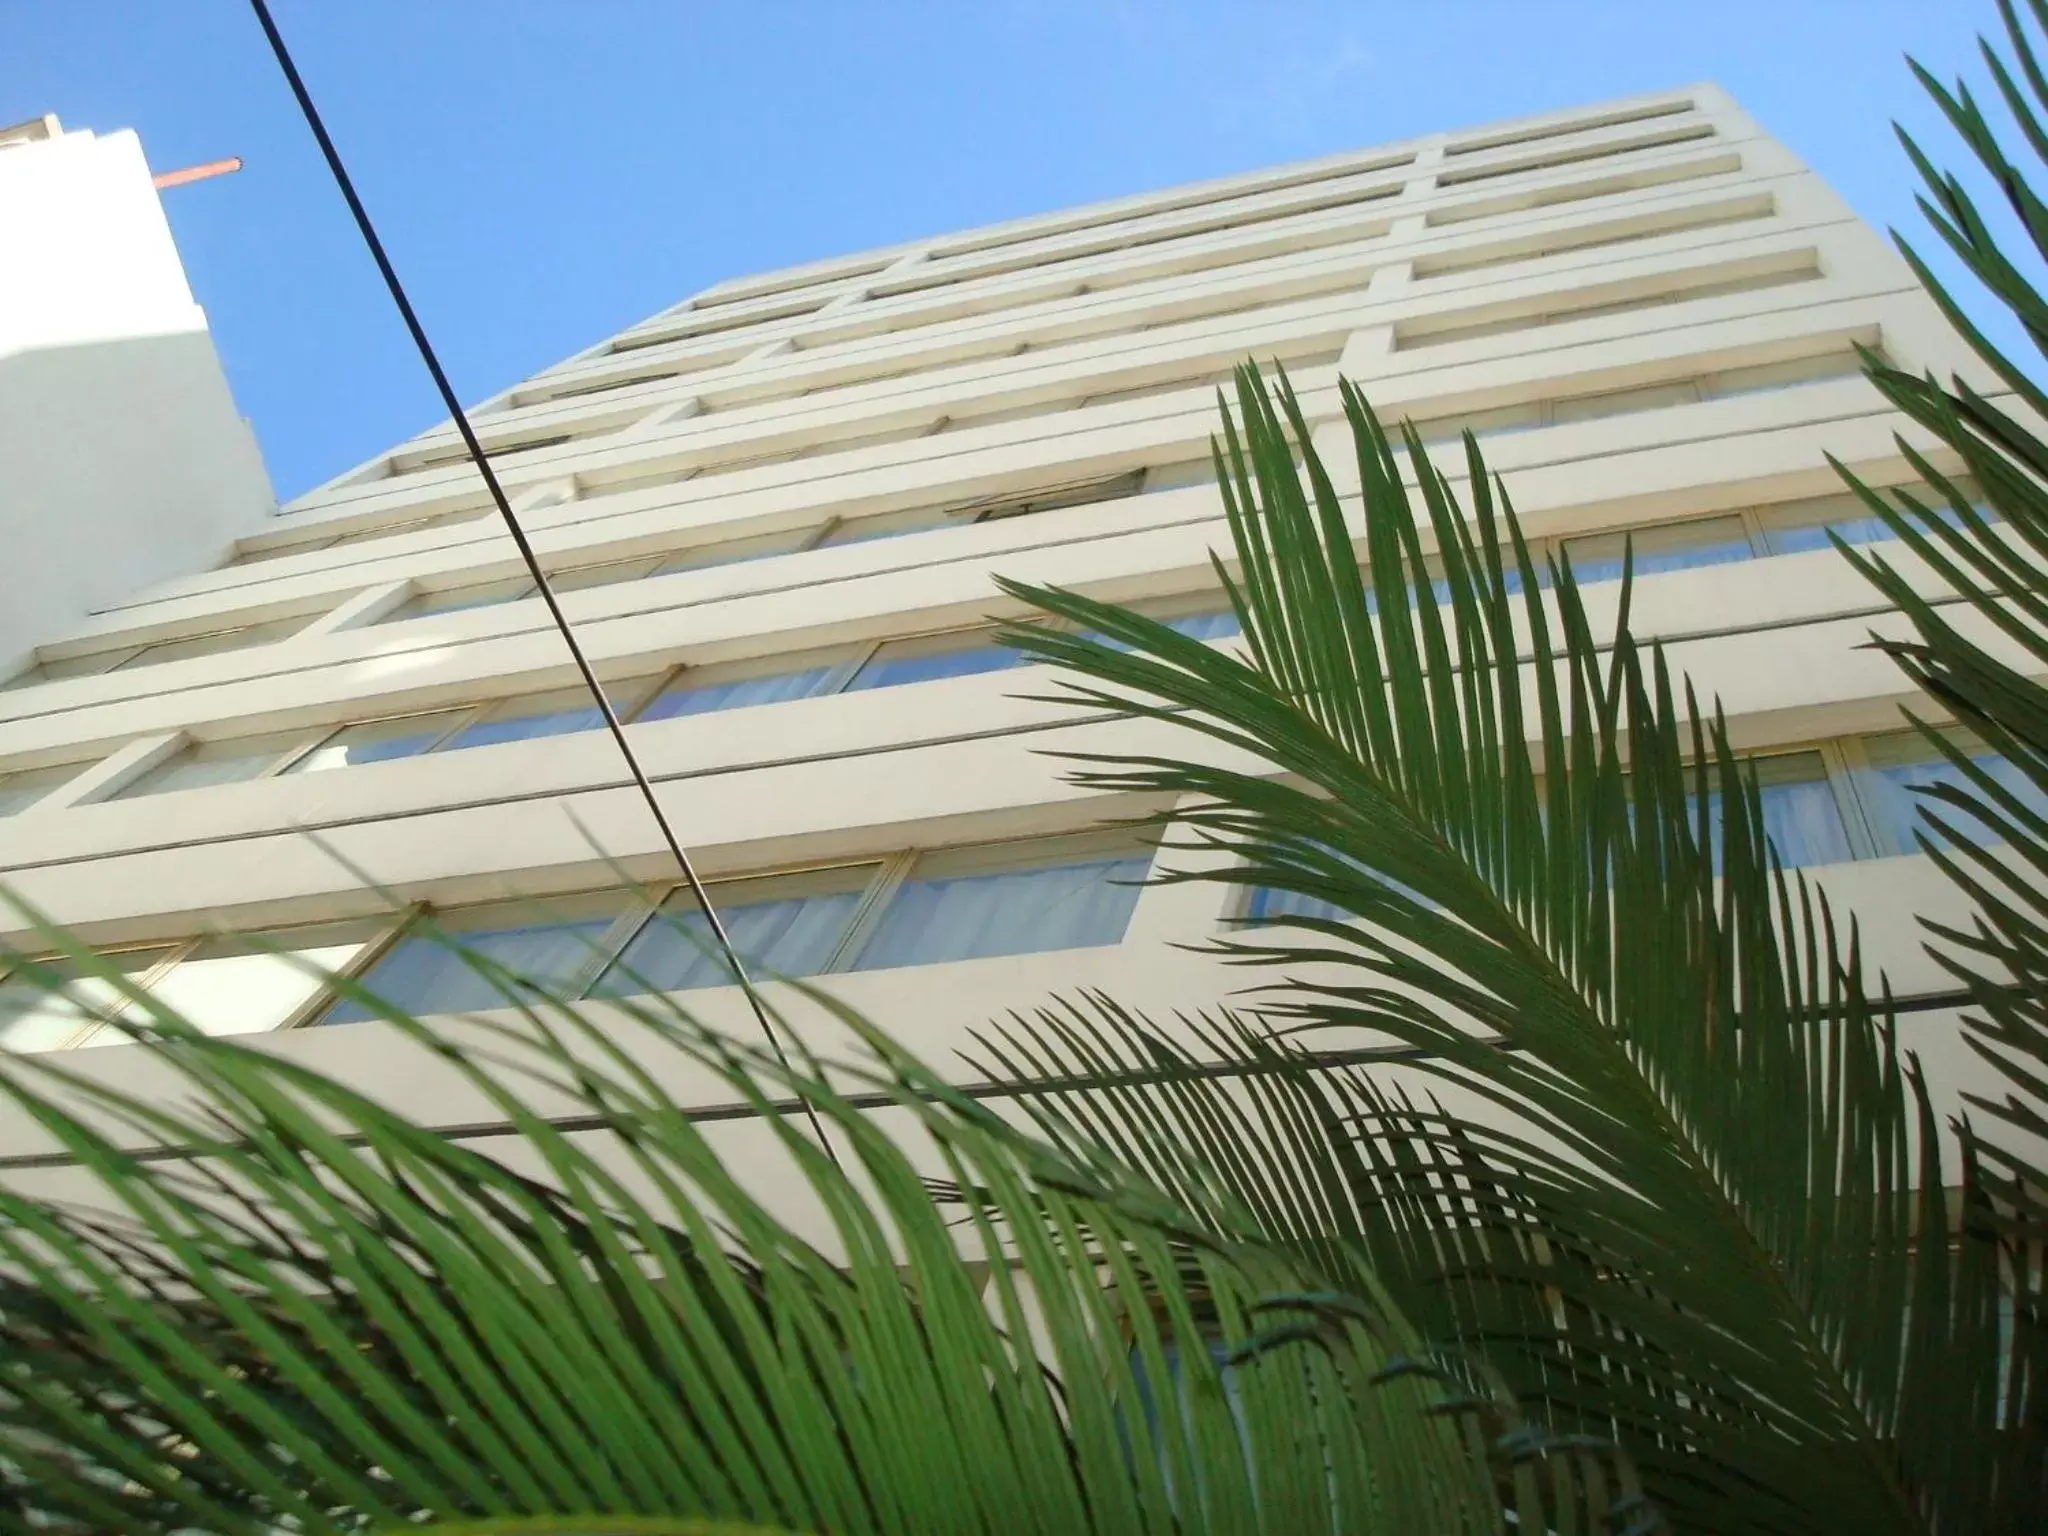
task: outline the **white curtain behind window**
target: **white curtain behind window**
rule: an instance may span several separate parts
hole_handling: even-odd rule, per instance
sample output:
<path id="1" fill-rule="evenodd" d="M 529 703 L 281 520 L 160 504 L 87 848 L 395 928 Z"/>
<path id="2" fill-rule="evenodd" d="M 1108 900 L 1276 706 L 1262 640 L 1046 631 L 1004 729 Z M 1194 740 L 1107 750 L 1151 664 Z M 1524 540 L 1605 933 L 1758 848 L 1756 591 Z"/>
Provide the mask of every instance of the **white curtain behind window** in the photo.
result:
<path id="1" fill-rule="evenodd" d="M 1120 943 L 1150 864 L 1149 855 L 1100 858 L 1042 867 L 956 875 L 913 873 L 900 888 L 854 963 L 854 969 L 871 969 Z"/>

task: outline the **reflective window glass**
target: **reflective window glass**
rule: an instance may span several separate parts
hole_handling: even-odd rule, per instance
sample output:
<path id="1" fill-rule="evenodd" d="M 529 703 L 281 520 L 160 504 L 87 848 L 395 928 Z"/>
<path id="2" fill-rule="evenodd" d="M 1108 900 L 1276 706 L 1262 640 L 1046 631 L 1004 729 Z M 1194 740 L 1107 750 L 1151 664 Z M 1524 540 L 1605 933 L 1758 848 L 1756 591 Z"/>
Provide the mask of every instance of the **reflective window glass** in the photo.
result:
<path id="1" fill-rule="evenodd" d="M 0 776 L 0 817 L 15 815 L 40 802 L 58 787 L 68 782 L 83 770 L 85 764 L 66 764 L 53 767 L 27 770 Z"/>
<path id="2" fill-rule="evenodd" d="M 644 722 L 748 707 L 808 697 L 830 690 L 830 684 L 844 675 L 846 663 L 843 658 L 821 659 L 814 666 L 777 669 L 750 668 L 736 672 L 722 666 L 687 670 L 675 679 L 634 718 Z"/>
<path id="3" fill-rule="evenodd" d="M 1040 843 L 940 851 L 920 857 L 861 946 L 851 968 L 862 970 L 1120 943 L 1152 860 L 1149 850 L 1052 840 Z"/>
<path id="4" fill-rule="evenodd" d="M 277 1029 L 324 990 L 327 975 L 345 969 L 371 940 L 388 925 L 388 920 L 367 920 L 209 939 L 178 963 L 151 988 L 154 996 L 197 1028 L 211 1036 L 248 1033 Z M 86 1043 L 102 1044 L 120 1040 L 119 1031 L 103 1030 Z"/>
<path id="5" fill-rule="evenodd" d="M 1668 571 L 1696 568 L 1752 559 L 1753 549 L 1741 517 L 1721 515 L 1563 540 L 1563 549 L 1580 584 L 1620 579 L 1626 548 L 1633 548 L 1635 574 L 1640 577 Z"/>
<path id="6" fill-rule="evenodd" d="M 323 771 L 360 764 L 412 757 L 428 751 L 473 712 L 468 707 L 351 724 L 338 729 L 289 766 L 285 772 L 297 773 Z"/>
<path id="7" fill-rule="evenodd" d="M 492 606 L 522 599 L 534 594 L 537 589 L 529 577 L 522 576 L 503 581 L 417 594 L 391 610 L 380 622 L 392 623 Z"/>
<path id="8" fill-rule="evenodd" d="M 865 865 L 765 879 L 715 884 L 708 889 L 732 943 L 753 976 L 811 976 L 822 972 L 833 958 L 864 895 L 876 875 L 877 866 Z M 594 988 L 598 995 L 629 996 L 730 984 L 734 979 L 691 892 L 682 890 L 640 931 Z"/>
<path id="9" fill-rule="evenodd" d="M 1918 792 L 1941 784 L 1981 794 L 1952 763 L 1943 758 L 1916 732 L 1901 732 L 1867 739 L 1862 743 L 1870 770 L 1859 777 L 1860 796 L 1880 849 L 1891 854 L 1917 851 L 1916 832 L 1925 813 L 1931 811 L 1961 833 L 1974 839 L 1997 840 L 1992 828 L 1952 806 L 1929 800 Z M 1963 749 L 1971 762 L 2036 815 L 2048 817 L 2048 791 L 2028 778 L 2021 768 L 1968 734 L 1955 731 L 1950 739 Z"/>
<path id="10" fill-rule="evenodd" d="M 19 973 L 0 980 L 0 1049 L 25 1052 L 51 1050 L 71 1044 L 109 1016 L 139 1016 L 138 1006 L 123 997 L 114 982 L 86 974 L 86 968 L 75 962 L 59 959 L 48 964 L 64 984 L 61 990 L 51 990 Z M 137 982 L 171 953 L 169 945 L 113 952 L 100 957 L 100 964 L 132 984 Z"/>
<path id="11" fill-rule="evenodd" d="M 419 1016 L 510 1007 L 506 987 L 518 995 L 574 996 L 606 957 L 599 946 L 629 903 L 625 893 L 607 893 L 560 902 L 510 902 L 442 914 L 439 932 L 423 928 L 400 939 L 362 978 L 363 986 L 395 1008 Z M 326 1011 L 321 1024 L 357 1021 L 375 1016 L 353 1000 L 342 999 Z M 510 973 L 510 981 L 483 975 L 457 946 Z"/>
<path id="12" fill-rule="evenodd" d="M 244 781 L 264 775 L 288 753 L 303 744 L 309 733 L 300 731 L 192 744 L 125 785 L 109 798 L 126 799 L 166 792 Z"/>
<path id="13" fill-rule="evenodd" d="M 145 645 L 118 663 L 120 669 L 157 664 L 203 656 L 228 653 L 288 638 L 306 627 L 311 621 L 310 615 L 301 615 L 180 639 L 169 639 Z"/>
<path id="14" fill-rule="evenodd" d="M 849 692 L 987 672 L 1019 665 L 1021 658 L 1017 651 L 993 643 L 993 631 L 983 629 L 883 642 L 846 685 Z"/>
<path id="15" fill-rule="evenodd" d="M 506 701 L 490 708 L 484 716 L 462 727 L 435 750 L 447 751 L 582 732 L 604 727 L 604 715 L 585 688 L 578 686 Z M 623 715 L 629 713 L 629 703 L 638 698 L 645 684 L 630 683 L 609 685 L 614 706 Z"/>
<path id="16" fill-rule="evenodd" d="M 1822 756 L 1817 751 L 1774 755 L 1751 760 L 1759 790 L 1765 832 L 1784 867 L 1789 869 L 1845 862 L 1852 857 L 1846 826 Z M 1713 847 L 1718 868 L 1723 812 L 1719 792 L 1709 796 L 1709 819 Z"/>

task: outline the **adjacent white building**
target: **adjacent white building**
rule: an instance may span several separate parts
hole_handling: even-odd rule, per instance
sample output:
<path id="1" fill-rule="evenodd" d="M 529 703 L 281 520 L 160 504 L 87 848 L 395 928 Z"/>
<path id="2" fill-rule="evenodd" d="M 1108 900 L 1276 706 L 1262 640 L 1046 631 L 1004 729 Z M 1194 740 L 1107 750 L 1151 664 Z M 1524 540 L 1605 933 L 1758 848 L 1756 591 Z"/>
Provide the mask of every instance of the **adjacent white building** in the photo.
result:
<path id="1" fill-rule="evenodd" d="M 1908 841 L 1905 783 L 1926 770 L 1900 731 L 1901 678 L 1862 644 L 1879 604 L 1824 536 L 1882 537 L 1841 493 L 1827 451 L 1878 483 L 1909 480 L 1892 416 L 1858 373 L 1855 342 L 1915 368 L 1960 366 L 1963 353 L 1888 246 L 1719 90 L 1704 85 L 1149 194 L 723 283 L 479 405 L 474 418 L 679 830 L 745 947 L 774 969 L 811 975 L 939 1059 L 1001 1011 L 1088 986 L 1152 1010 L 1216 1000 L 1246 981 L 1177 948 L 1245 915 L 1218 886 L 1129 887 L 1151 855 L 1107 824 L 1138 809 L 1072 788 L 1050 752 L 1186 742 L 1029 700 L 1045 685 L 987 642 L 997 572 L 1147 603 L 1228 644 L 1208 554 L 1228 541 L 1206 463 L 1216 384 L 1243 358 L 1281 359 L 1334 444 L 1339 372 L 1441 439 L 1475 426 L 1533 536 L 1571 550 L 1598 618 L 1611 611 L 1622 533 L 1638 548 L 1637 626 L 1727 709 L 1740 747 L 1761 757 L 1780 844 L 1857 915 L 1902 996 L 1947 990 L 1920 948 L 1916 913 L 1955 914 L 1956 900 Z M 240 480 L 172 530 L 163 562 L 39 618 L 34 663 L 0 693 L 0 876 L 212 1030 L 274 1033 L 274 1048 L 357 1078 L 431 1123 L 469 1127 L 490 1116 L 383 1026 L 336 1007 L 269 945 L 356 972 L 423 1013 L 485 1008 L 491 999 L 440 951 L 405 940 L 408 913 L 428 908 L 511 965 L 600 997 L 627 965 L 744 1028 L 742 1001 L 619 880 L 622 869 L 663 899 L 676 874 L 451 428 L 437 428 L 254 521 Z M 6 1044 L 60 1050 L 119 1037 L 0 981 Z M 1907 1025 L 1944 1093 L 1967 1067 L 1938 1008 Z M 144 1054 L 122 1045 L 90 1055 L 94 1071 L 140 1081 Z M 0 1125 L 0 1164 L 35 1148 L 27 1129 Z"/>
<path id="2" fill-rule="evenodd" d="M 0 670 L 19 672 L 37 645 L 69 634 L 92 614 L 165 580 L 214 566 L 275 507 L 253 436 L 234 407 L 200 307 L 195 304 L 139 142 L 132 132 L 65 131 L 52 115 L 0 129 L 0 545 L 7 553 L 4 605 L 0 605 Z"/>

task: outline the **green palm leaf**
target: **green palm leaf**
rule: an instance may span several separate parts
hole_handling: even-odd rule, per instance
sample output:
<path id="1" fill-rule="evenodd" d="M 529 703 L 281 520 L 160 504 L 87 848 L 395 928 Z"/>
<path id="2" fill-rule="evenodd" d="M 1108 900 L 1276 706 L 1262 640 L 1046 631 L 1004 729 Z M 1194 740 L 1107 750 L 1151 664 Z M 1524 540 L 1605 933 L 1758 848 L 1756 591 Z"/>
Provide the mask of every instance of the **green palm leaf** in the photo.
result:
<path id="1" fill-rule="evenodd" d="M 41 1127 L 66 1175 L 55 1192 L 0 1189 L 0 1531 L 327 1532 L 444 1526 L 451 1531 L 1174 1532 L 1492 1530 L 1518 1490 L 1508 1442 L 1497 1492 L 1485 1440 L 1519 1432 L 1512 1405 L 1455 1401 L 1375 1284 L 1331 1296 L 1280 1248 L 1221 1240 L 1159 1193 L 1116 1186 L 953 1092 L 876 1030 L 814 998 L 866 1050 L 857 1063 L 787 1067 L 668 1008 L 635 1010 L 625 1031 L 535 997 L 473 959 L 527 1007 L 512 1025 L 473 1021 L 463 1042 L 430 1031 L 350 987 L 507 1126 L 479 1147 L 424 1130 L 288 1059 L 200 1034 L 132 989 L 145 1038 L 172 1081 L 146 1097 L 114 1089 L 58 1058 L 0 1056 L 0 1095 Z M 684 1079 L 754 1110 L 725 1131 L 692 1118 L 664 1086 Z M 808 1105 L 832 1139 L 828 1157 L 796 1113 Z M 1602 1510 L 1627 1491 L 1612 1483 L 1581 1503 Z M 933 1204 L 931 1177 L 953 1190 L 952 1208 Z"/>
<path id="2" fill-rule="evenodd" d="M 1993 1324 L 1950 1308 L 1955 1259 L 1914 1236 L 1944 1223 L 1934 1112 L 1885 1011 L 1865 995 L 1852 927 L 1839 931 L 1823 899 L 1773 865 L 1756 790 L 1709 712 L 1627 633 L 1627 583 L 1616 633 L 1594 635 L 1568 570 L 1540 573 L 1469 437 L 1470 507 L 1461 506 L 1410 433 L 1421 509 L 1404 486 L 1398 451 L 1355 388 L 1341 386 L 1362 488 L 1363 519 L 1348 515 L 1284 380 L 1277 397 L 1247 368 L 1217 456 L 1234 549 L 1223 575 L 1244 627 L 1238 655 L 1072 592 L 1007 584 L 1064 625 L 1015 629 L 1012 643 L 1069 671 L 1059 695 L 1089 708 L 1175 723 L 1202 744 L 1183 757 L 1083 758 L 1074 776 L 1094 788 L 1177 797 L 1168 838 L 1203 857 L 1169 876 L 1266 886 L 1334 905 L 1344 920 L 1308 920 L 1279 940 L 1243 937 L 1222 945 L 1238 961 L 1285 967 L 1292 980 L 1254 1005 L 1293 1029 L 1286 1040 L 1223 1017 L 1184 1044 L 1104 1002 L 1051 1019 L 1018 1020 L 988 1043 L 993 1060 L 1028 1074 L 1165 1062 L 1180 1069 L 1137 1090 L 1047 1102 L 1041 1125 L 1076 1148 L 1143 1149 L 1145 1169 L 1189 1201 L 1206 1188 L 1216 1228 L 1279 1239 L 1328 1272 L 1377 1271 L 1425 1327 L 1479 1346 L 1559 1432 L 1617 1436 L 1681 1524 L 1752 1530 L 1911 1530 L 1957 1506 L 1952 1472 L 1987 1423 L 1949 1415 L 1952 1364 Z M 1330 1035 L 1403 1053 L 1401 1066 L 1330 1072 L 1304 1051 Z M 1258 1068 L 1249 1078 L 1196 1070 L 1210 1058 Z"/>

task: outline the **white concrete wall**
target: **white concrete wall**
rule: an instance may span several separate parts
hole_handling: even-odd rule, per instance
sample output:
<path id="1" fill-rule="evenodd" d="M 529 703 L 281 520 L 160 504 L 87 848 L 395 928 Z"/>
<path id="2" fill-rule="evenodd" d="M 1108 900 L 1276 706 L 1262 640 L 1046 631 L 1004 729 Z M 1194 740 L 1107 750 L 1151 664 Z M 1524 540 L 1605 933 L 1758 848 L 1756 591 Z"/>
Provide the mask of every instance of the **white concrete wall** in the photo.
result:
<path id="1" fill-rule="evenodd" d="M 73 132 L 0 147 L 0 544 L 5 550 L 4 604 L 0 604 L 0 677 L 17 670 L 40 643 L 59 640 L 97 610 L 149 585 L 207 567 L 272 508 L 271 491 L 252 435 L 233 404 L 200 307 L 194 302 L 136 135 Z"/>

